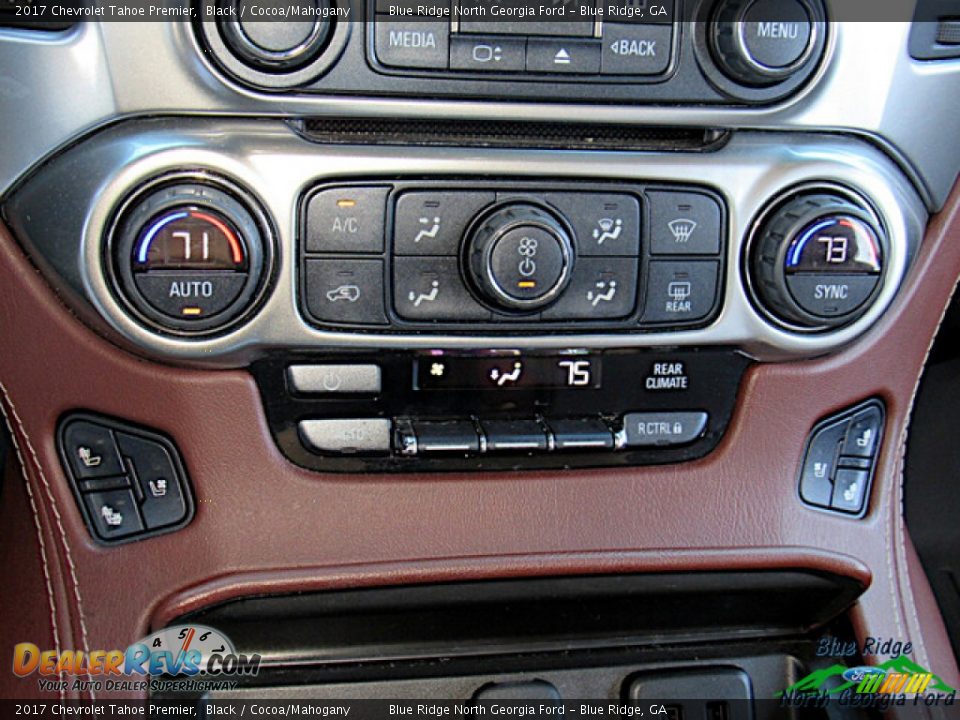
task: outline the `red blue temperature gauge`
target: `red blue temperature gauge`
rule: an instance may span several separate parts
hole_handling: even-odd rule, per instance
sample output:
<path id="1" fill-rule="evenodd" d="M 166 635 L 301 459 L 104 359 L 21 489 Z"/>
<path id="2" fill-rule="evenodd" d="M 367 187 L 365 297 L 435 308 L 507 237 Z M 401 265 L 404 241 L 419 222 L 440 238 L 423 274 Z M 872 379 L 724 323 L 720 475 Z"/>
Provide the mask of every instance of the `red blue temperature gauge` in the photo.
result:
<path id="1" fill-rule="evenodd" d="M 153 218 L 147 223 L 134 247 L 134 270 L 139 271 L 166 270 L 212 270 L 245 271 L 249 262 L 242 237 L 230 221 L 207 208 L 175 208 L 167 211 Z"/>

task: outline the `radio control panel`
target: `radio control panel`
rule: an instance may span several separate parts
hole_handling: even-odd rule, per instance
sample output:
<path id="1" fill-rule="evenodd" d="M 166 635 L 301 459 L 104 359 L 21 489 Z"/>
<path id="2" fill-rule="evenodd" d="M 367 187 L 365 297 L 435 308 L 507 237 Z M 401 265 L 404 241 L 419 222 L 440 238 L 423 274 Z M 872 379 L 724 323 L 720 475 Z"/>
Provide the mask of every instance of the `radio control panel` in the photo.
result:
<path id="1" fill-rule="evenodd" d="M 576 333 L 591 327 L 631 332 L 647 329 L 699 327 L 711 321 L 722 304 L 726 214 L 722 197 L 705 187 L 630 184 L 439 182 L 373 182 L 319 187 L 309 193 L 303 204 L 301 248 L 302 309 L 308 320 L 322 327 L 353 327 L 384 331 L 417 329 L 514 331 L 526 327 Z"/>

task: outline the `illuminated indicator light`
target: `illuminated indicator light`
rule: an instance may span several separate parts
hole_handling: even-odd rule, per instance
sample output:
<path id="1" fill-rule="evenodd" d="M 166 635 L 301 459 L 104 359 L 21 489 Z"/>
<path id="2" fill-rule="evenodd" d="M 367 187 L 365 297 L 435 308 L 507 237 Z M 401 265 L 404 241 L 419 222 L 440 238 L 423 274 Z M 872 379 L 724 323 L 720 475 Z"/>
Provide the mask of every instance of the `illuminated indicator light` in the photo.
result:
<path id="1" fill-rule="evenodd" d="M 341 208 L 350 208 L 355 207 L 356 201 L 352 199 L 342 199 L 337 201 L 337 206 Z"/>
<path id="2" fill-rule="evenodd" d="M 202 314 L 202 309 L 198 307 L 186 307 L 182 309 L 182 315 L 195 316 Z"/>
<path id="3" fill-rule="evenodd" d="M 164 227 L 170 223 L 188 216 L 188 212 L 177 212 L 163 218 L 154 224 L 145 235 L 138 250 L 137 261 L 144 264 L 147 260 L 147 256 L 150 245 L 158 232 Z"/>
<path id="4" fill-rule="evenodd" d="M 518 288 L 536 288 L 536 282 L 528 280 L 526 281 L 518 281 Z"/>
<path id="5" fill-rule="evenodd" d="M 208 222 L 218 228 L 226 237 L 231 247 L 234 264 L 240 264 L 243 260 L 243 250 L 239 240 L 233 231 L 229 228 L 220 220 L 210 215 L 201 212 L 191 211 L 190 214 L 194 218 Z"/>

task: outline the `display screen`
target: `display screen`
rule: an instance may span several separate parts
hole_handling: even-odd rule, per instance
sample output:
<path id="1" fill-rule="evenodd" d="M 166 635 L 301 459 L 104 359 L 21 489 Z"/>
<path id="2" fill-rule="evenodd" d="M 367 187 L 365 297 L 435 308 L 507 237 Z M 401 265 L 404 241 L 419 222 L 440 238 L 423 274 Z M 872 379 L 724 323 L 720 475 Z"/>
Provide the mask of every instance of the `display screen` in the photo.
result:
<path id="1" fill-rule="evenodd" d="M 415 387 L 421 390 L 446 389 L 489 389 L 588 388 L 593 389 L 601 387 L 601 374 L 600 359 L 594 356 L 578 355 L 573 356 L 525 357 L 514 355 L 505 355 L 485 357 L 446 355 L 432 355 L 417 358 L 415 370 Z"/>
<path id="2" fill-rule="evenodd" d="M 168 211 L 152 219 L 143 229 L 134 248 L 134 270 L 196 269 L 211 270 L 245 270 L 247 265 L 245 249 L 239 234 L 225 218 L 208 209 L 182 208 Z"/>

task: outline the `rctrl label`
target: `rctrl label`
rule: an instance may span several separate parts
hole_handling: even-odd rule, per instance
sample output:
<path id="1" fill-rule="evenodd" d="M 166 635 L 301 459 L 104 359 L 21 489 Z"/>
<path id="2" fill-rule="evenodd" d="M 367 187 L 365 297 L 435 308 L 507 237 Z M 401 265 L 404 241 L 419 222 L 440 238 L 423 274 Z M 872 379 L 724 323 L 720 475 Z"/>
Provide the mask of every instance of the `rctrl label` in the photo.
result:
<path id="1" fill-rule="evenodd" d="M 683 362 L 660 362 L 653 364 L 649 373 L 645 379 L 645 388 L 649 391 L 684 391 L 689 389 L 689 379 Z"/>

